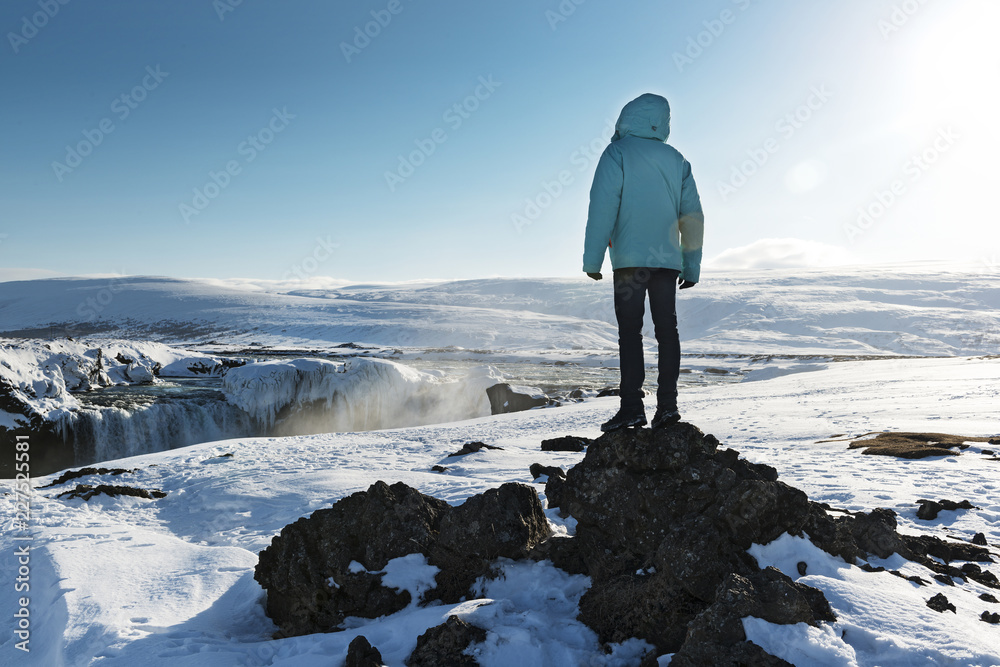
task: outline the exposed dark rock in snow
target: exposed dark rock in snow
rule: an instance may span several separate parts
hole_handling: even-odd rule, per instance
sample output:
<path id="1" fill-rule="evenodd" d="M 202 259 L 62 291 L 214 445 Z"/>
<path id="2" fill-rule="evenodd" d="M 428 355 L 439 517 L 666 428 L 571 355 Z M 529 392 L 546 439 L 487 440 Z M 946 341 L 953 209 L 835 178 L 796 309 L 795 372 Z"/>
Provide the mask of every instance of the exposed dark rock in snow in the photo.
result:
<path id="1" fill-rule="evenodd" d="M 543 475 L 550 478 L 559 477 L 565 478 L 565 473 L 561 467 L 553 466 L 548 466 L 538 463 L 534 463 L 529 467 L 529 471 L 533 479 L 537 479 Z"/>
<path id="2" fill-rule="evenodd" d="M 1000 624 L 1000 614 L 993 612 L 985 611 L 981 614 L 980 619 L 982 621 L 993 624 Z"/>
<path id="3" fill-rule="evenodd" d="M 544 451 L 558 451 L 581 452 L 594 441 L 590 439 L 576 436 L 563 436 L 556 438 L 543 440 L 540 448 Z"/>
<path id="4" fill-rule="evenodd" d="M 993 603 L 1000 603 L 1000 601 L 993 595 L 989 593 L 984 593 L 979 596 L 981 600 Z"/>
<path id="5" fill-rule="evenodd" d="M 916 501 L 920 506 L 917 512 L 917 518 L 924 520 L 933 520 L 937 518 L 940 512 L 944 510 L 951 511 L 962 509 L 977 509 L 967 499 L 959 502 L 943 499 L 936 502 L 931 500 L 924 499 L 920 499 Z"/>
<path id="6" fill-rule="evenodd" d="M 410 594 L 383 587 L 380 575 L 390 560 L 418 552 L 429 556 L 429 563 L 439 568 L 435 588 L 424 597 L 454 603 L 467 594 L 477 578 L 488 573 L 496 557 L 522 558 L 550 533 L 536 492 L 523 484 L 507 484 L 472 497 L 458 507 L 422 494 L 400 482 L 390 486 L 378 481 L 366 491 L 356 493 L 285 527 L 261 554 L 254 576 L 267 591 L 267 612 L 280 628 L 282 637 L 336 630 L 347 616 L 373 618 L 398 611 L 411 603 Z"/>
<path id="7" fill-rule="evenodd" d="M 462 504 L 443 514 L 437 538 L 427 553 L 431 564 L 442 568 L 436 579 L 437 587 L 428 594 L 428 598 L 454 602 L 467 595 L 475 580 L 489 571 L 492 563 L 498 557 L 517 559 L 526 557 L 530 550 L 549 536 L 550 530 L 537 494 L 531 487 L 521 484 L 509 483 L 469 498 Z"/>
<path id="8" fill-rule="evenodd" d="M 946 611 L 951 611 L 952 613 L 956 613 L 956 607 L 949 601 L 947 597 L 940 593 L 927 600 L 926 605 L 933 610 L 942 613 Z"/>
<path id="9" fill-rule="evenodd" d="M 976 533 L 971 540 L 973 544 L 983 546 L 987 546 L 987 541 L 985 535 L 982 533 Z"/>
<path id="10" fill-rule="evenodd" d="M 114 497 L 121 496 L 129 496 L 150 499 L 156 499 L 166 497 L 166 493 L 157 489 L 148 490 L 129 486 L 100 484 L 95 486 L 86 484 L 79 484 L 73 489 L 60 493 L 55 497 L 80 498 L 86 501 L 91 499 L 96 495 L 103 494 Z"/>
<path id="11" fill-rule="evenodd" d="M 454 616 L 450 616 L 445 623 L 431 628 L 418 638 L 416 648 L 404 663 L 409 667 L 474 667 L 479 664 L 473 656 L 464 653 L 470 644 L 485 641 L 487 632 Z"/>
<path id="12" fill-rule="evenodd" d="M 285 527 L 260 554 L 254 577 L 267 591 L 267 613 L 279 627 L 283 637 L 335 630 L 348 615 L 373 618 L 401 610 L 410 603 L 410 594 L 383 587 L 380 573 L 390 560 L 416 552 L 427 553 L 443 514 L 451 508 L 446 502 L 426 496 L 400 482 L 390 486 L 378 481 L 366 491 L 356 493 Z M 363 565 L 363 571 L 349 567 L 353 561 Z"/>
<path id="13" fill-rule="evenodd" d="M 45 488 L 60 485 L 70 480 L 92 475 L 117 475 L 135 472 L 134 470 L 130 469 L 115 468 L 111 469 L 105 468 L 86 467 L 76 470 L 69 470 L 65 472 L 52 482 L 46 485 L 37 488 Z"/>
<path id="14" fill-rule="evenodd" d="M 469 442 L 463 445 L 461 449 L 453 453 L 448 455 L 448 458 L 462 456 L 477 452 L 483 449 L 498 450 L 502 450 L 502 447 L 491 445 L 477 441 Z"/>
<path id="15" fill-rule="evenodd" d="M 560 547 L 549 556 L 566 570 L 574 557 L 594 582 L 580 602 L 580 618 L 606 642 L 638 637 L 655 645 L 659 653 L 678 652 L 682 664 L 711 664 L 723 655 L 760 657 L 760 650 L 743 645 L 746 639 L 739 618 L 755 614 L 774 623 L 811 623 L 834 618 L 821 592 L 796 584 L 776 570 L 761 571 L 747 550 L 753 543 L 768 543 L 784 533 L 800 533 L 812 509 L 804 493 L 777 481 L 775 469 L 740 459 L 734 450 L 718 451 L 718 440 L 683 422 L 664 430 L 630 429 L 607 433 L 592 443 L 583 461 L 568 471 L 565 482 L 550 480 L 545 491 L 550 504 L 577 519 L 575 550 Z"/>
<path id="16" fill-rule="evenodd" d="M 663 429 L 628 429 L 605 434 L 589 444 L 584 460 L 563 475 L 561 469 L 532 464 L 531 475 L 549 474 L 546 490 L 549 505 L 577 520 L 575 537 L 552 537 L 535 490 L 522 484 L 507 484 L 472 497 L 456 508 L 399 483 L 389 486 L 382 481 L 284 528 L 261 555 L 254 576 L 267 591 L 267 611 L 285 636 L 336 630 L 347 616 L 375 617 L 397 611 L 414 602 L 409 594 L 384 587 L 381 577 L 389 561 L 419 551 L 437 571 L 433 586 L 420 601 L 455 602 L 469 595 L 476 578 L 492 576 L 496 558 L 549 560 L 569 573 L 588 575 L 593 583 L 581 599 L 579 619 L 597 632 L 603 643 L 641 638 L 656 647 L 646 663 L 665 653 L 675 653 L 672 665 L 788 665 L 747 640 L 741 619 L 751 616 L 776 624 L 817 623 L 836 619 L 822 592 L 796 582 L 774 568 L 761 569 L 748 551 L 752 544 L 767 544 L 785 533 L 808 536 L 816 546 L 853 564 L 873 556 L 885 558 L 895 553 L 926 566 L 943 580 L 973 580 L 1000 588 L 995 576 L 972 561 L 991 562 L 988 550 L 967 542 L 898 534 L 895 513 L 885 508 L 857 514 L 811 502 L 803 492 L 780 481 L 773 467 L 748 462 L 690 424 L 679 423 Z M 463 653 L 471 643 L 484 640 L 485 633 L 453 617 L 422 636 L 407 665 L 474 665 L 474 657 Z M 927 604 L 947 610 L 950 604 L 940 593 Z M 809 562 L 799 562 L 800 575 L 810 570 Z M 908 579 L 924 586 L 928 581 L 911 574 Z M 864 563 L 868 571 L 886 571 Z"/>
<path id="17" fill-rule="evenodd" d="M 31 447 L 31 472 L 36 476 L 68 467 L 74 464 L 75 454 L 71 446 L 66 444 L 58 433 L 54 423 L 45 420 L 44 416 L 27 401 L 34 396 L 25 396 L 23 390 L 0 378 L 0 410 L 12 414 L 21 425 L 11 428 L 0 426 L 0 479 L 14 478 L 16 473 L 15 469 L 17 436 L 24 436 L 30 439 Z"/>
<path id="18" fill-rule="evenodd" d="M 382 667 L 384 663 L 380 652 L 370 644 L 366 637 L 359 635 L 353 639 L 349 645 L 344 667 Z"/>
<path id="19" fill-rule="evenodd" d="M 543 395 L 534 395 L 517 391 L 506 383 L 499 383 L 486 389 L 491 407 L 491 413 L 495 415 L 528 410 L 533 408 L 545 406 L 550 404 L 550 400 Z"/>

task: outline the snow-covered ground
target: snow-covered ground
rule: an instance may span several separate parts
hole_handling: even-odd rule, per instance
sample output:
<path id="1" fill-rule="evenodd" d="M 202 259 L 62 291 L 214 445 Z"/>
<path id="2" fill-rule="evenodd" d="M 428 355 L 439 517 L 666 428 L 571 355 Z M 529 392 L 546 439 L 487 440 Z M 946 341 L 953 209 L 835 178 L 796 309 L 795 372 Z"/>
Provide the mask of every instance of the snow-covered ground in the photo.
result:
<path id="1" fill-rule="evenodd" d="M 58 499 L 55 494 L 87 478 L 53 489 L 34 489 L 30 541 L 15 541 L 13 495 L 1 497 L 5 529 L 0 548 L 0 576 L 13 584 L 17 576 L 16 547 L 31 546 L 31 657 L 14 649 L 15 594 L 0 596 L 0 609 L 8 625 L 0 651 L 6 664 L 330 665 L 341 660 L 352 637 L 361 633 L 381 649 L 389 665 L 400 665 L 422 631 L 456 613 L 492 630 L 486 643 L 476 649 L 483 665 L 634 664 L 639 645 L 625 644 L 612 655 L 602 653 L 592 632 L 574 620 L 576 604 L 588 581 L 541 564 L 509 564 L 505 581 L 485 585 L 482 598 L 458 605 L 411 609 L 337 633 L 271 640 L 274 627 L 263 614 L 262 591 L 251 576 L 257 554 L 283 526 L 378 480 L 400 481 L 453 503 L 507 481 L 531 482 L 527 469 L 532 462 L 570 466 L 580 454 L 540 452 L 541 439 L 568 434 L 596 437 L 599 422 L 615 409 L 615 399 L 597 399 L 580 404 L 443 425 L 385 431 L 217 442 L 111 462 L 137 472 L 102 480 L 167 492 L 160 500 L 96 497 L 89 501 Z M 816 443 L 831 436 L 885 429 L 940 431 L 969 435 L 996 435 L 1000 429 L 995 413 L 1000 385 L 1000 358 L 853 361 L 760 381 L 689 388 L 682 400 L 685 417 L 750 459 L 776 466 L 783 480 L 806 491 L 812 499 L 851 510 L 888 507 L 899 513 L 901 531 L 968 538 L 982 531 L 995 552 L 1000 541 L 1000 468 L 975 445 L 960 455 L 912 461 L 864 455 L 840 442 Z M 864 573 L 819 552 L 806 542 L 785 539 L 756 552 L 765 564 L 774 563 L 799 580 L 794 563 L 809 562 L 803 582 L 826 591 L 840 621 L 818 629 L 747 622 L 749 637 L 797 665 L 1000 665 L 1000 628 L 979 621 L 979 613 L 997 607 L 977 598 L 988 589 L 973 583 L 950 587 L 933 581 L 925 589 L 887 574 Z M 968 500 L 979 509 L 944 513 L 932 523 L 916 519 L 918 498 Z M 445 461 L 446 456 L 471 439 L 503 447 Z M 931 612 L 924 601 L 942 590 L 958 609 L 958 614 Z M 429 471 L 438 462 L 450 467 L 444 474 Z"/>
<path id="2" fill-rule="evenodd" d="M 588 580 L 542 564 L 506 563 L 505 578 L 481 585 L 481 597 L 456 606 L 414 607 L 382 619 L 359 621 L 343 632 L 273 640 L 253 571 L 259 553 L 286 524 L 379 481 L 401 481 L 453 504 L 510 480 L 530 483 L 529 464 L 572 466 L 583 455 L 539 451 L 540 440 L 568 434 L 593 437 L 617 405 L 613 397 L 541 410 L 401 429 L 213 442 L 102 463 L 136 472 L 81 479 L 44 489 L 57 475 L 33 478 L 30 519 L 23 528 L 22 486 L 5 485 L 0 496 L 0 577 L 9 592 L 0 596 L 0 665 L 338 665 L 352 637 L 363 633 L 392 665 L 401 665 L 421 632 L 455 613 L 491 631 L 476 653 L 482 665 L 635 665 L 643 647 L 633 641 L 603 653 L 593 632 L 574 619 Z M 979 442 L 957 455 L 912 461 L 848 451 L 846 437 L 885 429 L 997 437 L 1000 372 L 1000 342 L 1000 275 L 929 266 L 704 274 L 703 284 L 679 296 L 684 352 L 711 355 L 710 364 L 751 370 L 743 382 L 682 387 L 683 417 L 753 461 L 766 462 L 813 500 L 854 511 L 886 506 L 898 513 L 901 531 L 969 539 L 981 532 L 1000 559 L 1000 465 Z M 70 393 L 48 396 L 57 366 L 92 349 L 62 336 L 169 342 L 211 351 L 286 348 L 332 352 L 345 342 L 402 350 L 402 357 L 546 360 L 613 366 L 616 344 L 610 285 L 579 279 L 507 279 L 386 285 L 294 285 L 247 281 L 186 281 L 158 278 L 51 280 L 0 283 L 0 334 L 35 335 L 31 355 L 11 358 L 0 374 L 32 400 L 71 401 Z M 949 587 L 931 579 L 928 587 L 842 563 L 794 537 L 752 548 L 757 559 L 825 592 L 840 620 L 818 628 L 744 622 L 750 639 L 794 664 L 897 667 L 916 665 L 1000 666 L 1000 627 L 979 621 L 982 611 L 1000 612 L 1000 606 L 978 599 L 987 589 L 972 582 Z M 277 361 L 234 372 L 228 382 L 231 399 L 276 412 L 290 401 L 323 400 L 329 382 L 319 370 L 302 386 L 299 364 L 349 370 L 334 363 Z M 397 392 L 408 383 L 445 384 L 440 376 L 365 360 L 354 368 Z M 162 490 L 162 499 L 96 496 L 89 501 L 56 497 L 77 484 L 98 482 Z M 121 355 L 184 366 L 197 352 L 139 341 Z M 970 501 L 977 509 L 942 512 L 934 522 L 916 518 L 920 498 Z M 415 559 L 399 563 L 386 577 L 403 588 L 426 583 L 428 569 Z M 446 456 L 474 439 L 502 447 L 452 459 Z M 944 591 L 958 613 L 931 611 L 924 602 Z M 918 566 L 891 559 L 872 563 L 930 579 Z M 30 634 L 30 654 L 16 649 L 22 624 Z M 572 532 L 573 524 L 549 512 L 555 530 Z M 468 378 L 469 391 L 485 381 L 485 376 Z M 921 358 L 857 358 L 914 354 Z M 128 372 L 128 364 L 114 363 L 114 373 Z"/>

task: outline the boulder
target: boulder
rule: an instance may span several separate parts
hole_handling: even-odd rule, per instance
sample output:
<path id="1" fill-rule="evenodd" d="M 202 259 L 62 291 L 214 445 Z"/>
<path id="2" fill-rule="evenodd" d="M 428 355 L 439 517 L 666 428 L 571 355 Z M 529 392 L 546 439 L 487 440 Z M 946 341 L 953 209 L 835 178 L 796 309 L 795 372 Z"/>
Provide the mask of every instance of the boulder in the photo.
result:
<path id="1" fill-rule="evenodd" d="M 592 439 L 575 436 L 563 436 L 557 438 L 542 440 L 541 445 L 541 451 L 558 451 L 583 452 L 592 441 Z"/>
<path id="2" fill-rule="evenodd" d="M 491 414 L 496 415 L 528 410 L 533 408 L 546 406 L 550 404 L 550 400 L 537 389 L 522 387 L 513 387 L 507 383 L 499 383 L 486 389 L 491 407 Z"/>
<path id="3" fill-rule="evenodd" d="M 260 554 L 254 577 L 267 592 L 266 612 L 280 628 L 279 637 L 337 630 L 348 616 L 372 618 L 393 613 L 415 602 L 408 592 L 384 587 L 381 574 L 390 560 L 418 552 L 428 556 L 429 564 L 438 568 L 436 587 L 425 595 L 426 599 L 456 602 L 466 595 L 476 579 L 487 574 L 497 557 L 522 558 L 550 534 L 538 496 L 528 485 L 510 483 L 471 497 L 458 507 L 425 495 L 400 482 L 390 486 L 380 481 L 365 491 L 356 493 L 285 527 Z"/>
<path id="4" fill-rule="evenodd" d="M 454 616 L 449 616 L 446 622 L 429 629 L 418 638 L 416 647 L 404 663 L 409 667 L 475 667 L 480 663 L 473 657 L 465 653 L 470 644 L 485 641 L 487 632 Z"/>
<path id="5" fill-rule="evenodd" d="M 366 491 L 356 493 L 285 527 L 260 554 L 254 577 L 267 592 L 266 611 L 279 627 L 281 637 L 336 630 L 348 615 L 373 618 L 401 610 L 411 602 L 408 591 L 398 592 L 381 585 L 381 571 L 390 560 L 416 552 L 428 553 L 443 515 L 452 509 L 446 502 L 424 495 L 402 483 L 388 485 L 379 480 Z"/>
<path id="6" fill-rule="evenodd" d="M 369 643 L 366 637 L 359 635 L 353 639 L 349 645 L 344 667 L 383 667 L 383 662 L 381 654 L 378 650 Z"/>

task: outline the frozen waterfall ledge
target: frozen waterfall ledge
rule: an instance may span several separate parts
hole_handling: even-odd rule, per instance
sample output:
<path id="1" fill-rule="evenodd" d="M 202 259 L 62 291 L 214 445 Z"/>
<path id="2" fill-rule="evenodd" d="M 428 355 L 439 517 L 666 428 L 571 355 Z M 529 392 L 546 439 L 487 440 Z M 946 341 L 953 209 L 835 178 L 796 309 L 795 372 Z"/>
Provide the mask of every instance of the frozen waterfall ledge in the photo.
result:
<path id="1" fill-rule="evenodd" d="M 486 388 L 503 381 L 499 373 L 490 366 L 477 367 L 460 379 L 446 380 L 435 374 L 421 371 L 388 360 L 373 358 L 352 358 L 344 362 L 301 358 L 290 360 L 265 361 L 231 369 L 223 377 L 222 389 L 228 402 L 239 407 L 276 435 L 293 435 L 322 432 L 370 430 L 432 424 L 489 416 L 491 410 Z"/>

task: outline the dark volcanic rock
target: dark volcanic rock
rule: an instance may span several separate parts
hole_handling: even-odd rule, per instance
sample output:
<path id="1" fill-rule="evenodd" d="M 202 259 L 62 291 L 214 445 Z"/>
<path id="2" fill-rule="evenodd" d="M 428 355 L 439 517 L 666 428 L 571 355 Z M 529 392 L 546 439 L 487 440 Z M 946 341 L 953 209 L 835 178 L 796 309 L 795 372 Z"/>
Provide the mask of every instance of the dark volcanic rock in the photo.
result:
<path id="1" fill-rule="evenodd" d="M 560 477 L 565 478 L 565 472 L 561 467 L 553 466 L 545 466 L 539 463 L 534 463 L 528 468 L 533 480 L 536 479 L 544 475 L 550 477 Z"/>
<path id="2" fill-rule="evenodd" d="M 541 445 L 541 451 L 558 451 L 581 452 L 594 441 L 590 439 L 576 436 L 563 436 L 557 438 L 542 440 Z"/>
<path id="3" fill-rule="evenodd" d="M 86 501 L 101 493 L 112 497 L 123 496 L 129 496 L 150 499 L 156 499 L 166 497 L 166 493 L 157 489 L 148 490 L 129 486 L 100 484 L 95 486 L 84 484 L 79 484 L 73 489 L 60 493 L 55 497 L 80 498 Z"/>
<path id="4" fill-rule="evenodd" d="M 493 415 L 522 411 L 545 406 L 550 404 L 550 400 L 543 396 L 535 396 L 515 391 L 508 383 L 499 383 L 486 389 L 491 407 L 491 411 Z"/>
<path id="5" fill-rule="evenodd" d="M 949 601 L 947 597 L 940 593 L 927 600 L 926 605 L 933 610 L 942 613 L 946 611 L 950 611 L 956 614 L 956 607 Z"/>
<path id="6" fill-rule="evenodd" d="M 776 623 L 811 623 L 834 618 L 821 592 L 795 583 L 775 569 L 762 571 L 746 550 L 754 543 L 766 544 L 786 532 L 800 534 L 812 510 L 805 494 L 777 480 L 777 473 L 768 466 L 748 463 L 731 450 L 718 451 L 718 441 L 689 424 L 680 423 L 665 429 L 630 429 L 607 433 L 592 443 L 583 461 L 567 472 L 566 480 L 547 484 L 546 493 L 550 503 L 576 519 L 576 555 L 564 547 L 553 561 L 578 559 L 594 582 L 580 602 L 580 619 L 596 631 L 603 642 L 638 637 L 656 645 L 658 652 L 677 652 L 682 664 L 737 664 L 730 662 L 711 662 L 725 654 L 736 660 L 745 658 L 749 664 L 779 664 L 746 641 L 739 618 L 752 614 Z"/>
<path id="7" fill-rule="evenodd" d="M 429 563 L 441 569 L 436 578 L 437 587 L 426 597 L 454 603 L 467 594 L 477 578 L 488 574 L 493 560 L 498 557 L 522 558 L 550 533 L 537 493 L 525 484 L 507 484 L 472 497 L 458 507 L 424 495 L 400 482 L 391 486 L 378 481 L 366 491 L 355 493 L 284 528 L 260 554 L 254 577 L 267 591 L 267 613 L 279 627 L 282 637 L 336 630 L 347 616 L 373 618 L 401 610 L 411 602 L 410 594 L 382 586 L 382 572 L 390 560 L 418 552 L 428 556 Z"/>
<path id="8" fill-rule="evenodd" d="M 446 502 L 424 495 L 402 483 L 389 486 L 380 480 L 366 491 L 356 493 L 285 527 L 260 554 L 254 577 L 267 592 L 267 611 L 285 636 L 334 631 L 348 615 L 372 618 L 402 610 L 410 601 L 410 594 L 382 587 L 379 572 L 392 559 L 416 552 L 428 553 L 444 513 L 453 509 Z M 351 571 L 351 561 L 359 562 L 367 571 Z"/>
<path id="9" fill-rule="evenodd" d="M 444 516 L 440 524 L 436 541 L 428 552 L 430 556 L 429 562 L 442 570 L 436 577 L 437 587 L 430 595 L 448 602 L 456 602 L 467 594 L 472 584 L 489 570 L 492 561 L 499 557 L 514 559 L 522 558 L 551 533 L 537 494 L 532 488 L 522 484 L 509 483 L 470 498 Z"/>
<path id="10" fill-rule="evenodd" d="M 944 510 L 951 511 L 962 509 L 976 509 L 967 499 L 959 502 L 943 499 L 937 502 L 920 498 L 916 503 L 920 506 L 917 512 L 917 518 L 924 520 L 933 520 L 937 518 L 939 513 Z"/>
<path id="11" fill-rule="evenodd" d="M 477 441 L 473 441 L 464 444 L 461 449 L 451 454 L 449 454 L 447 458 L 469 455 L 470 454 L 475 453 L 483 449 L 494 450 L 503 450 L 502 447 L 491 445 Z"/>
<path id="12" fill-rule="evenodd" d="M 982 533 L 976 533 L 971 541 L 974 545 L 987 546 L 987 541 L 985 535 Z"/>
<path id="13" fill-rule="evenodd" d="M 353 639 L 349 645 L 346 657 L 345 667 L 382 667 L 384 664 L 380 653 L 376 648 L 372 646 L 364 636 L 359 635 Z"/>
<path id="14" fill-rule="evenodd" d="M 981 614 L 980 619 L 982 621 L 993 624 L 1000 624 L 1000 614 L 993 612 L 985 611 Z"/>
<path id="15" fill-rule="evenodd" d="M 55 480 L 49 484 L 37 488 L 46 488 L 59 485 L 71 480 L 91 475 L 117 475 L 135 472 L 135 470 L 118 468 L 109 469 L 105 468 L 86 467 L 76 470 L 70 470 L 65 472 Z"/>
<path id="16" fill-rule="evenodd" d="M 418 638 L 416 647 L 404 663 L 409 667 L 476 667 L 479 663 L 473 657 L 464 653 L 470 644 L 485 641 L 487 632 L 454 616 L 450 616 L 445 623 L 431 628 Z"/>

